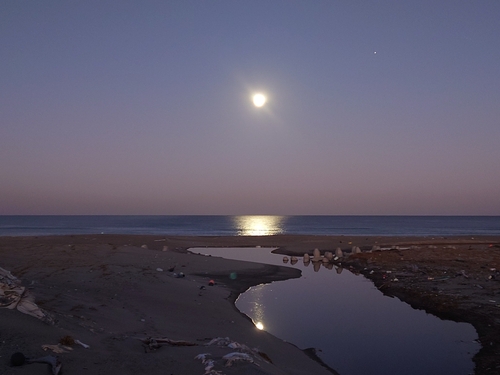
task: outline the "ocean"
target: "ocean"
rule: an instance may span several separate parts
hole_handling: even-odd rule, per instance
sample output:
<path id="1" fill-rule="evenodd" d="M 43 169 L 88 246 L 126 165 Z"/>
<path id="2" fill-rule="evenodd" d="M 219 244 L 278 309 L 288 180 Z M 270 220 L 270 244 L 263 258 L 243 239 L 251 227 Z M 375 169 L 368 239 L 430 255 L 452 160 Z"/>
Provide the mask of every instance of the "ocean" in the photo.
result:
<path id="1" fill-rule="evenodd" d="M 316 235 L 407 236 L 443 236 L 482 235 L 489 236 L 500 235 L 500 216 L 297 216 L 245 215 L 241 216 L 163 215 L 78 215 L 74 216 L 58 215 L 1 215 L 0 220 L 0 236 L 27 236 L 85 234 L 137 234 L 203 236 L 234 236 L 292 234 Z"/>

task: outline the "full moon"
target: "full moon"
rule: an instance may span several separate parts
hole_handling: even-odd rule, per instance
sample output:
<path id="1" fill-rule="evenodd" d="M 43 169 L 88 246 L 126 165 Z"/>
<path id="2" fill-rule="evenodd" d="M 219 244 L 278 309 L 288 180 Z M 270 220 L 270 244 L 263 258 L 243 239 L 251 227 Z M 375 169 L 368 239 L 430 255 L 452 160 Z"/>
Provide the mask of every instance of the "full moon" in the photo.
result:
<path id="1" fill-rule="evenodd" d="M 253 100 L 253 104 L 257 107 L 262 107 L 266 103 L 267 99 L 264 95 L 259 93 L 260 94 L 255 94 L 252 99 Z"/>

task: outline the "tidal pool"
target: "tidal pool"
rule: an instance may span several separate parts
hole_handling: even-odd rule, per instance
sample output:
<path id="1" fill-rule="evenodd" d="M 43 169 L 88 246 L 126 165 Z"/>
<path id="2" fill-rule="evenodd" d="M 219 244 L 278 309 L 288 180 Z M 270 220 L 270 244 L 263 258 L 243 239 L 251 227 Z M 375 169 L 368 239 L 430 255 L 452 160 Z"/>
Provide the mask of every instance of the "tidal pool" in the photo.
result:
<path id="1" fill-rule="evenodd" d="M 311 265 L 305 267 L 301 259 L 294 265 L 283 263 L 283 256 L 271 253 L 272 249 L 258 248 L 190 248 L 192 252 L 233 259 L 299 268 L 302 272 L 302 278 L 257 285 L 239 296 L 236 305 L 239 310 L 250 317 L 259 329 L 263 329 L 284 340 L 294 344 L 302 349 L 315 348 L 319 357 L 329 366 L 343 375 L 373 375 L 402 374 L 411 375 L 472 374 L 474 369 L 472 357 L 481 347 L 476 341 L 477 335 L 473 325 L 442 320 L 421 310 L 416 310 L 398 299 L 385 296 L 367 279 L 361 275 L 355 275 L 346 270 L 321 268 L 316 272 Z"/>

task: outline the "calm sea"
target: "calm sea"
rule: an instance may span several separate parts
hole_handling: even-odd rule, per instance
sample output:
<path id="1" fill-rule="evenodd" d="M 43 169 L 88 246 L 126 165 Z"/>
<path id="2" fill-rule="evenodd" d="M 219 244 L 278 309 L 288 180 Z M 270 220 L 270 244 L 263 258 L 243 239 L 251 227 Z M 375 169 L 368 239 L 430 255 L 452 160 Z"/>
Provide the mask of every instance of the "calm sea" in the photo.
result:
<path id="1" fill-rule="evenodd" d="M 191 216 L 146 216 L 126 215 L 124 216 L 0 216 L 0 236 L 64 235 L 69 234 L 93 234 L 97 233 L 114 234 L 146 234 L 161 235 L 228 236 L 294 234 L 327 235 L 363 235 L 368 236 L 383 235 L 406 236 L 447 236 L 470 235 L 500 235 L 500 216 Z"/>

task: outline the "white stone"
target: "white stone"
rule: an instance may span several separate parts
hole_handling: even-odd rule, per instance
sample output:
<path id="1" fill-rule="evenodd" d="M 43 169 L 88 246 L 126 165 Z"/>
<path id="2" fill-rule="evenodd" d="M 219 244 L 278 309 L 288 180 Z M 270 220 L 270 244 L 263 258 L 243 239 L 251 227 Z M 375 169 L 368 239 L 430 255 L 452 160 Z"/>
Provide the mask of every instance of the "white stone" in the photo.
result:
<path id="1" fill-rule="evenodd" d="M 314 249 L 313 254 L 313 259 L 311 260 L 316 261 L 320 261 L 321 259 L 321 255 L 319 249 L 315 248 L 317 249 Z"/>

